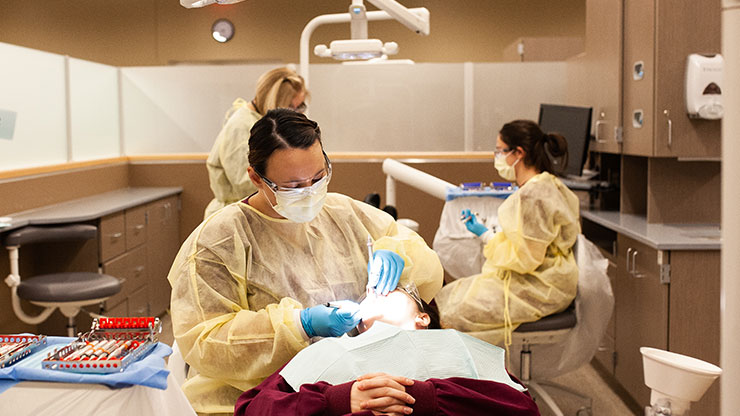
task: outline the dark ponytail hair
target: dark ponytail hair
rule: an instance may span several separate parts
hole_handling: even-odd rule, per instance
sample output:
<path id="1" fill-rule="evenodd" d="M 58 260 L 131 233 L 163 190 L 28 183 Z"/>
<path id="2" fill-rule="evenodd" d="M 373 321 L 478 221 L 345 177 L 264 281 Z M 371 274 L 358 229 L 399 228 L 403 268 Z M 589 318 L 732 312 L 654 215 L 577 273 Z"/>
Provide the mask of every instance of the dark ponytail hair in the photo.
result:
<path id="1" fill-rule="evenodd" d="M 267 161 L 274 151 L 285 148 L 296 148 L 305 149 L 310 147 L 317 141 L 321 144 L 321 132 L 317 123 L 304 115 L 290 109 L 278 108 L 267 112 L 263 118 L 256 122 L 250 131 L 248 162 L 258 173 L 265 175 Z"/>
<path id="2" fill-rule="evenodd" d="M 567 165 L 568 156 L 567 141 L 563 136 L 557 133 L 543 133 L 537 123 L 529 120 L 515 120 L 504 125 L 499 132 L 502 141 L 511 149 L 521 148 L 527 153 L 523 161 L 526 165 L 535 167 L 539 172 L 561 173 Z"/>

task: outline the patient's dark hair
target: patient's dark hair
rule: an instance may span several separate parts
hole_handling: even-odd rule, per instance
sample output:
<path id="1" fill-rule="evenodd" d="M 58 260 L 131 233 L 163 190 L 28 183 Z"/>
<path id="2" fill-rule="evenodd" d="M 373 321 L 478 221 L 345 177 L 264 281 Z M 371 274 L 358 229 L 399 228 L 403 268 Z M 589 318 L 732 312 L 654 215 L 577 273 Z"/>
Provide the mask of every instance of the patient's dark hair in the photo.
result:
<path id="1" fill-rule="evenodd" d="M 421 303 L 423 307 L 420 312 L 429 314 L 430 319 L 430 323 L 426 329 L 441 329 L 439 313 L 436 303 L 434 299 L 429 303 L 427 303 L 421 299 Z"/>

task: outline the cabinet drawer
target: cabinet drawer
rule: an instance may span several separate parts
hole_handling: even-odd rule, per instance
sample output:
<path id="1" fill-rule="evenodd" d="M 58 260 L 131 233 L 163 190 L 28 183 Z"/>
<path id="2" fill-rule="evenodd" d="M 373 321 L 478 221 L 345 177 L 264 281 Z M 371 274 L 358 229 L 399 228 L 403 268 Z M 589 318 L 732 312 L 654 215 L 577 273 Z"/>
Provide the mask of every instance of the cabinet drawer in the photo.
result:
<path id="1" fill-rule="evenodd" d="M 103 217 L 100 221 L 100 236 L 99 240 L 100 248 L 100 261 L 103 263 L 122 253 L 126 250 L 125 233 L 125 222 L 124 213 L 122 212 Z"/>
<path id="2" fill-rule="evenodd" d="M 146 206 L 143 206 L 126 210 L 125 213 L 126 239 L 126 251 L 145 243 L 147 238 L 146 215 Z"/>
<path id="3" fill-rule="evenodd" d="M 106 309 L 106 316 L 111 317 L 123 317 L 128 316 L 128 306 L 127 299 L 124 298 L 122 302 L 121 302 L 116 305 Z M 110 298 L 109 300 L 106 302 L 110 302 Z M 111 303 L 107 303 L 107 305 L 109 304 Z"/>
<path id="4" fill-rule="evenodd" d="M 123 299 L 147 282 L 147 266 L 145 246 L 141 246 L 116 258 L 103 264 L 103 272 L 115 277 L 124 279 L 122 290 L 117 294 L 109 299 L 108 304 L 115 305 L 122 299 Z"/>
<path id="5" fill-rule="evenodd" d="M 146 285 L 135 291 L 129 296 L 128 301 L 128 310 L 129 316 L 139 317 L 148 316 L 150 315 L 149 309 L 148 292 Z"/>

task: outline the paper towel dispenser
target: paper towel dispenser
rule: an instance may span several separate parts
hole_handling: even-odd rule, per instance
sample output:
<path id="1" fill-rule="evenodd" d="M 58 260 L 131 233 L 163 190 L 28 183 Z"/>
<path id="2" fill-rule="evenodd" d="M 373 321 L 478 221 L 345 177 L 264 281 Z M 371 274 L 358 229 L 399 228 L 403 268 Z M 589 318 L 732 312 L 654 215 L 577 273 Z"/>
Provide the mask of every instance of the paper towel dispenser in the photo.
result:
<path id="1" fill-rule="evenodd" d="M 690 118 L 721 119 L 724 113 L 722 93 L 722 85 L 724 61 L 720 54 L 709 55 L 691 54 L 687 60 L 685 89 L 687 112 Z"/>

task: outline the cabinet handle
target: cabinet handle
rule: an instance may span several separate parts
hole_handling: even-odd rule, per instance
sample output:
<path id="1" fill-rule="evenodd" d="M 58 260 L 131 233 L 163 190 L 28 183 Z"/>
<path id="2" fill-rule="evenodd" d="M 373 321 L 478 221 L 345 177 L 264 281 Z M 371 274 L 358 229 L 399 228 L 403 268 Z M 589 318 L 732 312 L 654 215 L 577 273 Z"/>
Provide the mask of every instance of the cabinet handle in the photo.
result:
<path id="1" fill-rule="evenodd" d="M 668 133 L 668 147 L 671 148 L 672 146 L 672 121 L 670 118 L 670 111 L 666 109 L 663 112 L 667 119 Z"/>
<path id="2" fill-rule="evenodd" d="M 626 270 L 630 273 L 631 273 L 630 264 L 630 257 L 633 250 L 630 246 L 628 249 L 627 247 L 626 262 Z"/>
<path id="3" fill-rule="evenodd" d="M 122 237 L 124 233 L 118 232 L 113 234 L 109 237 L 112 239 L 117 239 Z"/>
<path id="4" fill-rule="evenodd" d="M 631 275 L 635 278 L 642 278 L 646 275 L 637 271 L 636 264 L 636 257 L 639 251 L 635 250 L 632 253 L 632 268 L 630 272 Z"/>
<path id="5" fill-rule="evenodd" d="M 135 273 L 137 276 L 141 274 L 145 269 L 145 266 L 139 266 L 134 269 Z"/>
<path id="6" fill-rule="evenodd" d="M 600 127 L 607 122 L 604 120 L 597 120 L 594 127 L 595 131 L 595 139 L 597 143 L 606 143 L 607 141 L 606 139 L 602 139 L 601 136 L 600 131 L 601 131 Z M 603 118 L 603 114 L 602 112 L 602 116 Z"/>
<path id="7" fill-rule="evenodd" d="M 137 231 L 143 230 L 145 227 L 145 225 L 141 224 L 139 224 L 134 227 Z"/>

